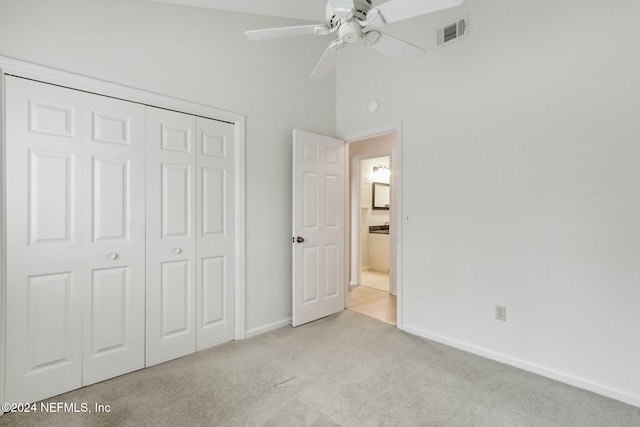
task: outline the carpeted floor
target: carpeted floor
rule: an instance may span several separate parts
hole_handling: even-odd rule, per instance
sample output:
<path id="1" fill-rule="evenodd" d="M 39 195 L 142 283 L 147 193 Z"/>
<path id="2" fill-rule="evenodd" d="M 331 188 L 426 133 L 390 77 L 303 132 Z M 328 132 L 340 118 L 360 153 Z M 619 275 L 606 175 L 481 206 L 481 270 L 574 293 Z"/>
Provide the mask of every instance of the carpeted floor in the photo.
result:
<path id="1" fill-rule="evenodd" d="M 110 413 L 5 414 L 0 420 L 2 426 L 210 426 L 214 425 L 245 426 L 555 426 L 640 426 L 640 408 L 635 407 L 404 333 L 392 326 L 356 313 L 346 311 L 298 328 L 287 327 L 245 341 L 228 343 L 208 350 L 52 398 L 49 402 L 87 403 L 92 410 L 96 403 L 110 406 Z"/>

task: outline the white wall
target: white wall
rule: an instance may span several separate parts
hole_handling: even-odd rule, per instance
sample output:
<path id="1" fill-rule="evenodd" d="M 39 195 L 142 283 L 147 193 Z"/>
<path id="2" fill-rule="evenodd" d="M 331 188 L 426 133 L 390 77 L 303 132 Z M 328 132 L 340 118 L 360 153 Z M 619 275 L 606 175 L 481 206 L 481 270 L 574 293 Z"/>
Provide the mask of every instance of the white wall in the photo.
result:
<path id="1" fill-rule="evenodd" d="M 526 1 L 488 0 L 480 2 L 469 1 L 457 9 L 388 26 L 385 31 L 426 48 L 426 55 L 410 67 L 392 64 L 376 52 L 353 46 L 340 57 L 338 80 L 338 135 L 348 135 L 402 120 L 402 155 L 403 215 L 411 215 L 412 223 L 402 225 L 403 329 L 536 371 L 640 406 L 640 196 L 640 55 L 638 50 L 640 1 L 553 0 Z M 470 36 L 442 49 L 435 49 L 435 29 L 470 13 Z M 507 322 L 494 321 L 495 304 L 507 306 Z M 370 99 L 380 99 L 381 105 L 377 114 L 366 111 Z"/>
<path id="2" fill-rule="evenodd" d="M 640 56 L 637 52 L 639 1 L 551 0 L 525 1 L 487 0 L 480 2 L 469 1 L 461 8 L 388 26 L 385 31 L 427 48 L 427 54 L 411 67 L 397 66 L 373 51 L 353 46 L 341 55 L 338 77 L 337 121 L 339 134 L 344 135 L 403 121 L 403 208 L 413 219 L 403 230 L 403 314 L 405 329 L 522 366 L 640 405 L 640 347 L 636 333 L 640 320 L 640 168 L 636 167 L 640 153 Z M 247 329 L 256 329 L 290 316 L 291 128 L 297 127 L 328 134 L 334 133 L 336 121 L 335 79 L 309 81 L 306 77 L 327 44 L 325 39 L 309 37 L 254 45 L 243 40 L 243 30 L 288 25 L 293 21 L 126 0 L 1 0 L 0 5 L 0 54 L 85 75 L 247 114 Z M 440 50 L 433 49 L 435 28 L 470 12 L 470 37 Z M 495 304 L 507 305 L 507 323 L 493 321 Z M 369 99 L 380 99 L 381 109 L 373 115 L 366 110 Z"/>
<path id="3" fill-rule="evenodd" d="M 327 39 L 311 37 L 254 44 L 246 41 L 243 34 L 245 30 L 298 24 L 296 21 L 129 0 L 1 0 L 0 5 L 0 55 L 11 57 L 124 85 L 246 114 L 247 258 L 247 329 L 254 330 L 291 317 L 291 140 L 292 128 L 297 127 L 330 135 L 335 133 L 335 78 L 311 81 L 307 78 L 326 47 Z"/>

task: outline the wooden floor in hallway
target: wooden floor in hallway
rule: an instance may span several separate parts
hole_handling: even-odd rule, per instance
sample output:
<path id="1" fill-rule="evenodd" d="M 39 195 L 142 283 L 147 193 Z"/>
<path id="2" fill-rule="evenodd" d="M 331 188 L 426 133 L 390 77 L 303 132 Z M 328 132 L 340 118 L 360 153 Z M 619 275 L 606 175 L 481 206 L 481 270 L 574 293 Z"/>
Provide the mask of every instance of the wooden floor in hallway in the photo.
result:
<path id="1" fill-rule="evenodd" d="M 351 288 L 348 293 L 348 298 L 347 302 L 349 310 L 363 314 L 394 325 L 396 324 L 397 308 L 397 300 L 396 296 L 386 291 L 371 288 L 360 285 Z"/>
<path id="2" fill-rule="evenodd" d="M 390 280 L 388 272 L 384 272 L 363 268 L 361 271 L 360 280 L 360 284 L 367 287 L 381 290 L 389 292 L 390 288 Z"/>

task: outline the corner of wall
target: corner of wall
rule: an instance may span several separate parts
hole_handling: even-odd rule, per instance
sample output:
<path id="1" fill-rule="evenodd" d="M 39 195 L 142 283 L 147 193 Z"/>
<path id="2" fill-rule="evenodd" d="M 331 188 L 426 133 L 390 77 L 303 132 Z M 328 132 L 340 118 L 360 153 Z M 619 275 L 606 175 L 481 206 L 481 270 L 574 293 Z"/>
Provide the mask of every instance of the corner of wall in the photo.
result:
<path id="1" fill-rule="evenodd" d="M 261 335 L 286 326 L 291 323 L 292 319 L 293 318 L 289 317 L 269 324 L 247 330 L 245 335 L 246 339 Z"/>

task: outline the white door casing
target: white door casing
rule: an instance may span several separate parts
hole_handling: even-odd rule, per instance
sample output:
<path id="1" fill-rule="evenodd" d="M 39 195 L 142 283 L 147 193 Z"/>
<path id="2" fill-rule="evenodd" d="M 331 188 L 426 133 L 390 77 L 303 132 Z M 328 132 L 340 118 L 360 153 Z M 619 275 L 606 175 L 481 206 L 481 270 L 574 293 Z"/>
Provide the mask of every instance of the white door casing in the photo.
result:
<path id="1" fill-rule="evenodd" d="M 367 190 L 362 189 L 361 177 L 362 171 L 360 161 L 377 157 L 389 156 L 391 169 L 390 183 L 390 201 L 391 205 L 389 218 L 391 224 L 389 236 L 389 290 L 392 294 L 396 294 L 397 282 L 397 251 L 395 243 L 398 235 L 397 230 L 402 226 L 398 212 L 400 208 L 398 201 L 398 193 L 396 189 L 399 175 L 395 169 L 397 162 L 396 155 L 399 130 L 380 134 L 376 133 L 370 136 L 352 141 L 347 141 L 348 149 L 348 156 L 351 160 L 350 165 L 351 210 L 350 214 L 351 224 L 351 235 L 349 249 L 351 257 L 350 276 L 350 286 L 358 285 L 361 279 L 360 275 L 362 252 L 361 231 L 368 237 L 368 230 L 362 230 L 360 214 L 362 202 L 368 207 L 371 202 L 371 183 L 366 184 Z M 390 137 L 396 135 L 392 140 L 382 139 L 379 138 L 386 136 Z M 361 200 L 364 192 L 366 201 Z"/>
<path id="2" fill-rule="evenodd" d="M 293 135 L 293 309 L 292 325 L 297 326 L 329 315 L 344 309 L 345 273 L 345 150 L 344 141 L 295 129 Z"/>
<path id="3" fill-rule="evenodd" d="M 84 195 L 85 226 L 87 233 L 84 255 L 83 324 L 83 386 L 139 369 L 144 368 L 145 333 L 145 107 L 139 104 L 84 93 Z"/>
<path id="4" fill-rule="evenodd" d="M 196 163 L 195 150 L 195 117 L 180 113 L 150 107 L 147 111 L 147 216 L 146 264 L 147 278 L 146 309 L 146 365 L 149 366 L 195 352 L 195 346 L 196 221 L 195 190 Z"/>
<path id="5" fill-rule="evenodd" d="M 0 134 L 0 310 L 5 314 L 6 300 L 6 263 L 5 252 L 6 248 L 5 244 L 6 240 L 5 201 L 5 168 L 4 166 L 6 158 L 5 143 L 5 133 L 3 130 Z M 5 334 L 6 316 L 0 316 L 0 402 L 6 402 L 5 395 Z M 0 104 L 0 129 L 6 129 L 5 102 L 5 75 L 4 70 L 0 67 L 0 100 L 4 100 Z M 4 411 L 0 411 L 0 418 L 4 415 Z"/>
<path id="6" fill-rule="evenodd" d="M 390 242 L 390 267 L 390 280 L 391 292 L 395 292 L 397 296 L 397 311 L 396 324 L 398 328 L 404 330 L 402 312 L 402 281 L 401 274 L 402 256 L 401 243 L 403 223 L 402 180 L 402 158 L 401 154 L 402 130 L 402 123 L 396 123 L 342 136 L 347 142 L 350 157 L 358 152 L 354 159 L 354 165 L 351 172 L 352 185 L 351 200 L 351 215 L 354 220 L 351 225 L 352 240 L 358 239 L 358 222 L 359 210 L 358 189 L 359 173 L 356 166 L 359 163 L 355 159 L 360 158 L 361 148 L 366 148 L 367 154 L 377 157 L 388 153 L 388 149 L 379 150 L 367 144 L 354 149 L 354 145 L 358 146 L 358 142 L 365 140 L 372 140 L 384 135 L 395 134 L 395 147 L 391 147 L 391 198 L 390 221 L 391 225 L 389 237 Z M 359 271 L 359 262 L 356 251 L 351 246 L 349 250 L 352 256 L 352 280 Z"/>

